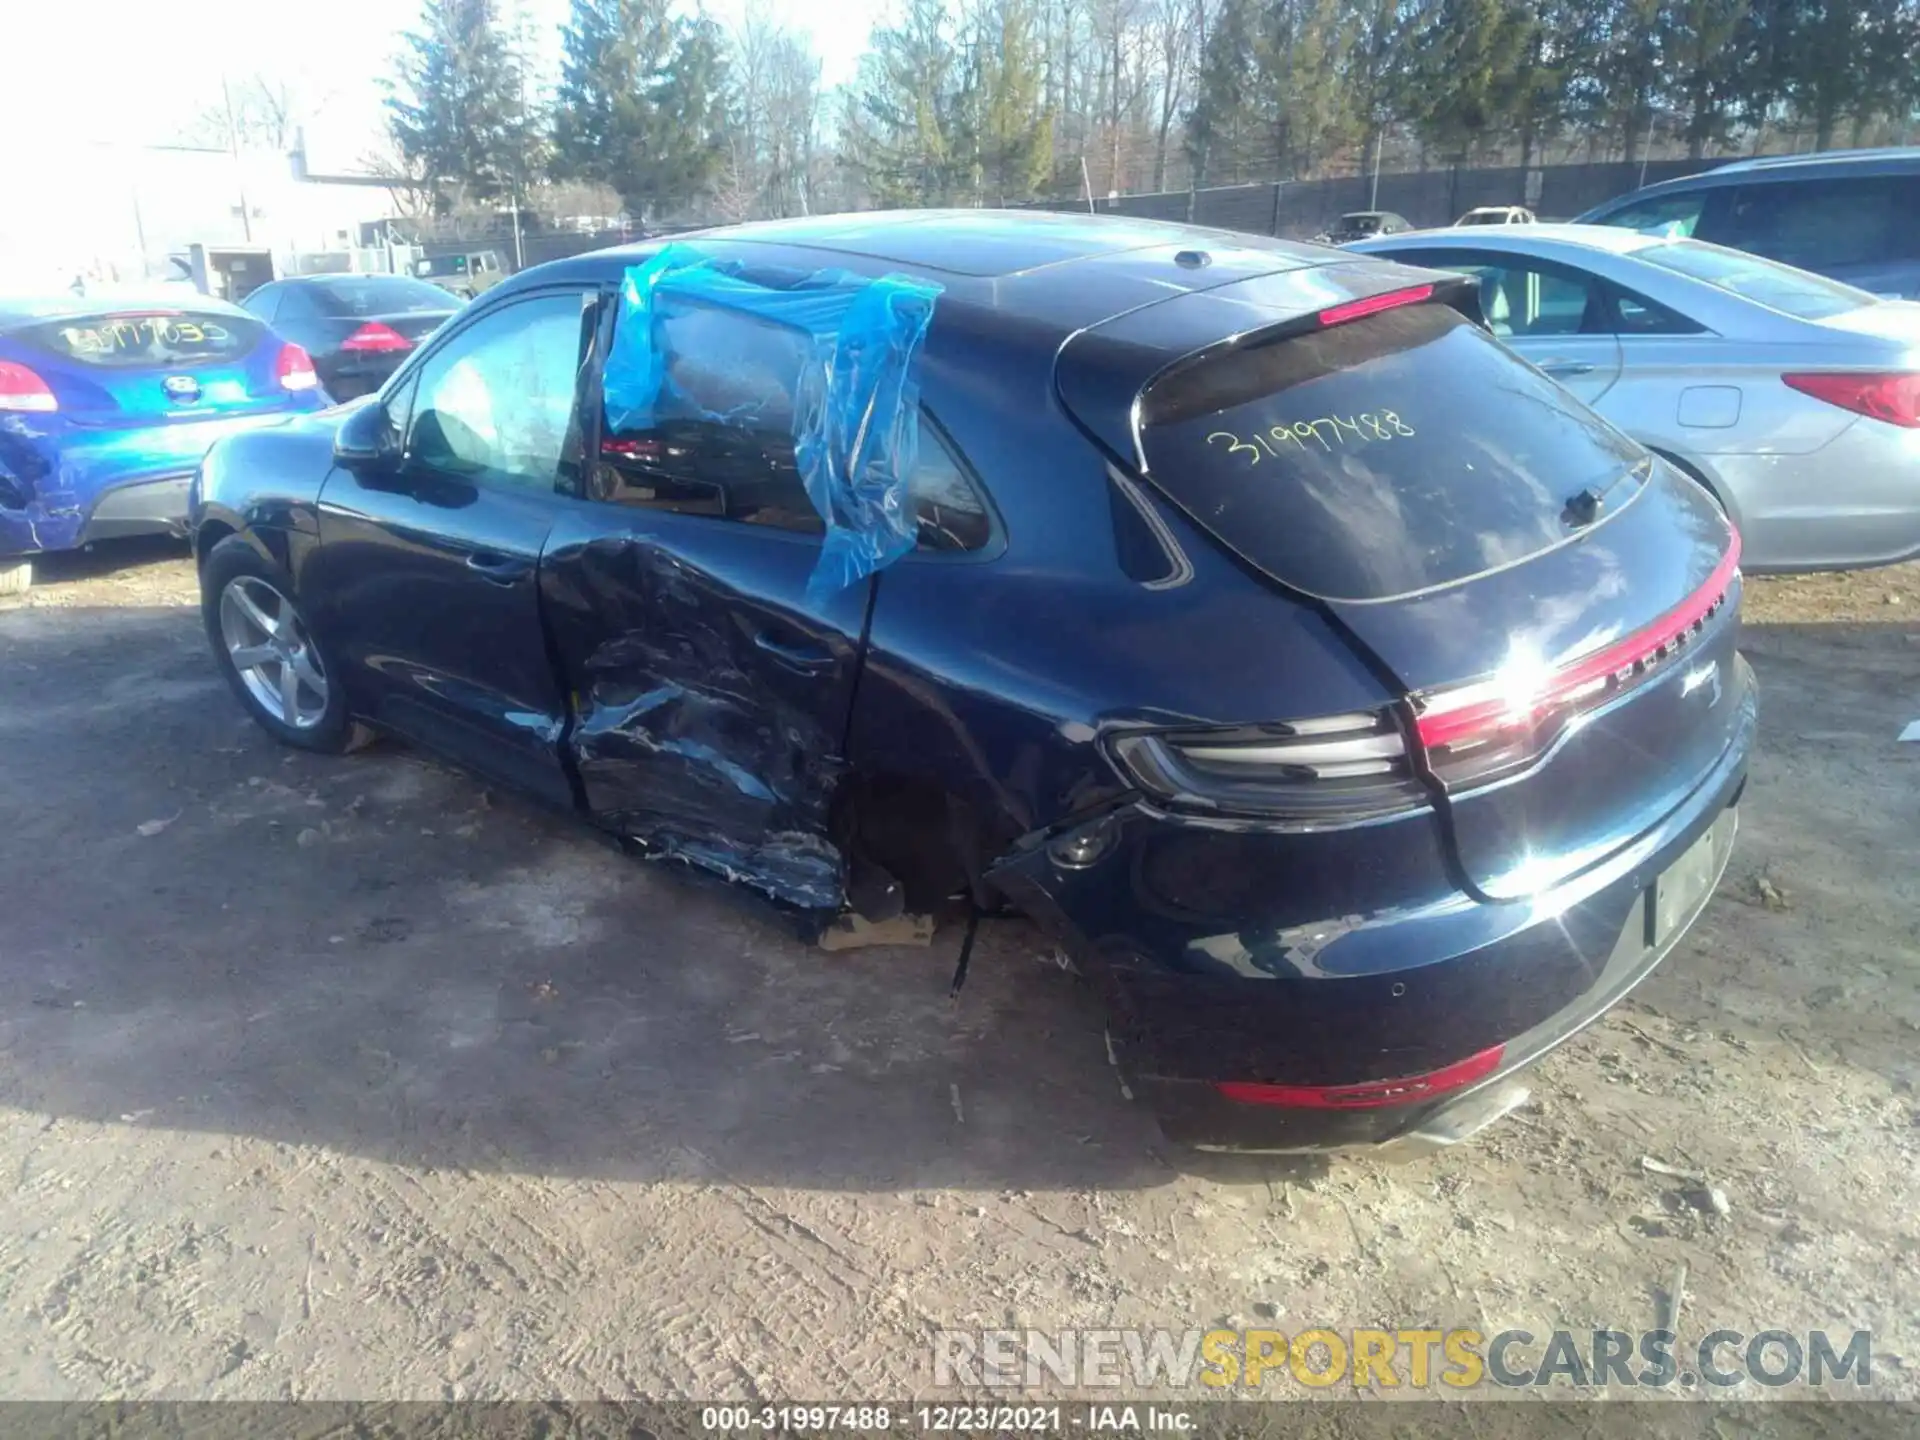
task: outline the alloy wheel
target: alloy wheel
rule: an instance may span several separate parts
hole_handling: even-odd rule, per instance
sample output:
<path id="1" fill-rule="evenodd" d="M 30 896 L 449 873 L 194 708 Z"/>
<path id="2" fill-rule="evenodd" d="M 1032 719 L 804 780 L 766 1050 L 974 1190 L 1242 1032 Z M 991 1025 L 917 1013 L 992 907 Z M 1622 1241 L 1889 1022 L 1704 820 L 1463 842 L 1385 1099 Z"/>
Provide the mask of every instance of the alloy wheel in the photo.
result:
<path id="1" fill-rule="evenodd" d="M 243 575 L 231 580 L 222 594 L 219 609 L 222 638 L 233 666 L 252 697 L 269 715 L 296 730 L 313 729 L 326 715 L 329 693 L 323 663 L 292 601 L 263 579 Z"/>

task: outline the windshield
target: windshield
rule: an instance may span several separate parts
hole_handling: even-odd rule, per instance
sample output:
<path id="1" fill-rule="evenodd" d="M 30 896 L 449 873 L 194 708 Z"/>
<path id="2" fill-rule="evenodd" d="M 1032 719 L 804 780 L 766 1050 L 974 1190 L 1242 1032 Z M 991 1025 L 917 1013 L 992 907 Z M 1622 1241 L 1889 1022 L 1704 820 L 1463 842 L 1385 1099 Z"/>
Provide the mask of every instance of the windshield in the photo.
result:
<path id="1" fill-rule="evenodd" d="M 1432 304 L 1402 308 L 1200 363 L 1152 387 L 1143 399 L 1142 443 L 1150 479 L 1201 524 L 1250 562 L 1297 589 L 1329 599 L 1377 600 L 1443 585 L 1526 558 L 1574 534 L 1568 503 L 1581 491 L 1607 492 L 1608 512 L 1627 502 L 1647 475 L 1645 451 L 1453 310 Z"/>
<path id="2" fill-rule="evenodd" d="M 1710 284 L 1723 291 L 1798 318 L 1817 321 L 1877 302 L 1874 295 L 1844 284 L 1750 254 L 1699 241 L 1675 240 L 1633 251 L 1634 258 Z"/>
<path id="3" fill-rule="evenodd" d="M 331 316 L 343 318 L 410 313 L 438 313 L 458 308 L 462 301 L 439 287 L 402 277 L 376 277 L 364 279 L 330 281 L 318 288 L 321 308 Z"/>
<path id="4" fill-rule="evenodd" d="M 432 277 L 465 276 L 469 273 L 469 257 L 465 255 L 424 257 L 414 262 L 413 273 L 417 276 Z"/>

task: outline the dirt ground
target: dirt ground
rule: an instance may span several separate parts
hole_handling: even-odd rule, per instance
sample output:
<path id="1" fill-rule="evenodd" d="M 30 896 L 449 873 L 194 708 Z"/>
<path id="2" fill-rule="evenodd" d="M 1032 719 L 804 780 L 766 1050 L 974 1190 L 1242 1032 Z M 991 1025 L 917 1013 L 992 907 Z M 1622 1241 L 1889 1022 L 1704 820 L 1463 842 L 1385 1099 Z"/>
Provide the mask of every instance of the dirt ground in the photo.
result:
<path id="1" fill-rule="evenodd" d="M 1920 747 L 1894 738 L 1920 711 L 1920 568 L 1749 584 L 1747 650 L 1764 683 L 1762 739 L 1734 859 L 1719 896 L 1686 943 L 1625 1006 L 1539 1067 L 1531 1105 L 1466 1147 L 1406 1166 L 1207 1162 L 1172 1154 L 1112 1081 L 1094 1000 L 1019 924 L 990 926 L 960 1002 L 945 998 L 955 944 L 823 956 L 719 893 L 623 858 L 580 831 L 389 744 L 341 761 L 279 751 L 241 714 L 204 654 L 189 564 L 175 546 L 45 564 L 37 591 L 0 615 L 0 1176 L 11 1177 L 0 1241 L 0 1397 L 653 1397 L 807 1399 L 928 1395 L 936 1328 L 1157 1325 L 1651 1327 L 1676 1266 L 1687 1265 L 1682 1345 L 1710 1329 L 1872 1330 L 1875 1393 L 1920 1398 L 1920 865 Z M 1706 1177 L 1729 1213 L 1697 1208 L 1644 1158 Z"/>

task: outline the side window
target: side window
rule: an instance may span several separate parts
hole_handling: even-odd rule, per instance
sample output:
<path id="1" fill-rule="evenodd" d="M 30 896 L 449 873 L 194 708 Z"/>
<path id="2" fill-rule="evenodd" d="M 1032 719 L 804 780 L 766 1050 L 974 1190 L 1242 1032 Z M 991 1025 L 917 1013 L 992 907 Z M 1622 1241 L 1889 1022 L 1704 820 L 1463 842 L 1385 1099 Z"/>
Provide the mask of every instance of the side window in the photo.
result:
<path id="1" fill-rule="evenodd" d="M 461 331 L 421 366 L 409 430 L 407 462 L 496 487 L 536 491 L 552 491 L 569 450 L 580 364 L 584 352 L 583 293 L 558 291 L 503 306 Z"/>
<path id="2" fill-rule="evenodd" d="M 918 455 L 907 482 L 918 528 L 918 549 L 943 553 L 982 549 L 991 538 L 992 525 L 986 503 L 939 432 L 923 416 L 919 429 Z"/>
<path id="3" fill-rule="evenodd" d="M 1607 332 L 1610 328 L 1596 283 L 1566 270 L 1528 267 L 1502 256 L 1497 260 L 1483 256 L 1478 259 L 1451 266 L 1479 277 L 1482 308 L 1493 334 L 1505 338 L 1553 337 Z"/>
<path id="4" fill-rule="evenodd" d="M 665 319 L 672 389 L 708 413 L 704 416 L 663 418 L 642 429 L 620 429 L 604 424 L 599 456 L 588 485 L 588 497 L 633 507 L 709 516 L 805 534 L 824 534 L 825 526 L 807 495 L 794 454 L 791 376 L 802 373 L 805 341 L 796 331 L 745 315 L 694 308 Z"/>
<path id="5" fill-rule="evenodd" d="M 661 418 L 642 428 L 619 429 L 604 419 L 600 451 L 587 484 L 588 498 L 638 508 L 704 516 L 810 535 L 824 535 L 826 526 L 808 495 L 795 454 L 792 378 L 807 371 L 810 344 L 797 330 L 746 315 L 691 308 L 665 318 L 671 388 L 707 414 Z M 923 552 L 980 549 L 992 535 L 988 507 L 939 431 L 922 417 L 916 463 L 907 480 Z"/>
<path id="6" fill-rule="evenodd" d="M 1663 336 L 1697 334 L 1702 332 L 1703 326 L 1658 303 L 1628 291 L 1616 289 L 1612 292 L 1617 332 L 1624 336 Z"/>
<path id="7" fill-rule="evenodd" d="M 252 292 L 239 302 L 245 310 L 271 325 L 275 318 L 276 305 L 286 292 L 282 287 L 270 284 Z"/>
<path id="8" fill-rule="evenodd" d="M 1601 218 L 1598 223 L 1671 238 L 1692 238 L 1700 220 L 1707 193 L 1704 189 L 1667 195 L 1625 206 Z"/>
<path id="9" fill-rule="evenodd" d="M 1705 238 L 1804 269 L 1823 271 L 1837 265 L 1875 263 L 1916 253 L 1912 219 L 1902 208 L 1904 177 L 1886 176 L 1828 180 L 1788 181 L 1741 186 L 1732 199 L 1723 227 Z"/>

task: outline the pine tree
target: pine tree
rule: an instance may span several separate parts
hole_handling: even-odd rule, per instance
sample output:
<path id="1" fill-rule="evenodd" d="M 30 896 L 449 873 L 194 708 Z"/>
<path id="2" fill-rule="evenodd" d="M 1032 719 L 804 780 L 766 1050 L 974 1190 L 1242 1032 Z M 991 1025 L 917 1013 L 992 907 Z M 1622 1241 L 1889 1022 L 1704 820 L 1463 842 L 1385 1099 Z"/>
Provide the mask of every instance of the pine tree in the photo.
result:
<path id="1" fill-rule="evenodd" d="M 487 201 L 510 193 L 527 160 L 534 121 L 525 102 L 520 71 L 497 19 L 494 0 L 427 0 L 420 30 L 406 34 L 386 103 L 391 137 L 404 160 L 435 180 L 457 186 L 467 200 Z M 437 207 L 446 210 L 451 198 L 442 190 Z"/>
<path id="2" fill-rule="evenodd" d="M 655 95 L 672 52 L 674 31 L 665 0 L 573 0 L 570 20 L 563 32 L 562 70 L 556 96 L 553 138 L 556 169 L 565 178 L 604 185 L 616 191 L 631 214 L 638 217 L 658 198 L 649 190 L 652 147 L 662 126 Z"/>

